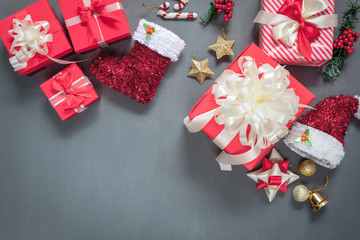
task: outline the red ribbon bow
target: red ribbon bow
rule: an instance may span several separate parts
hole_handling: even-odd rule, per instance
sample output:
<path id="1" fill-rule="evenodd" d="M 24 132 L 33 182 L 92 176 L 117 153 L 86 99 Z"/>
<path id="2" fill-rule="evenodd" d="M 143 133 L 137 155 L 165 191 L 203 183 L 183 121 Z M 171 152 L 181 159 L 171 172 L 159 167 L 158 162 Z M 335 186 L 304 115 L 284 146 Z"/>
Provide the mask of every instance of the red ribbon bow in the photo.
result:
<path id="1" fill-rule="evenodd" d="M 265 188 L 269 186 L 267 185 L 274 185 L 278 186 L 280 185 L 279 191 L 286 192 L 287 188 L 287 183 L 285 182 L 281 186 L 282 178 L 281 176 L 270 176 L 268 179 L 268 184 L 263 181 L 259 180 L 258 182 L 257 189 Z M 274 165 L 274 163 L 269 160 L 270 159 L 264 158 L 263 161 L 263 165 L 262 170 L 265 171 L 271 169 Z M 287 173 L 289 164 L 289 162 L 287 159 L 286 161 L 278 162 L 279 167 L 281 172 L 283 173 Z"/>
<path id="2" fill-rule="evenodd" d="M 304 20 L 302 16 L 302 12 L 303 0 L 286 0 L 282 6 L 276 13 L 284 15 L 299 23 L 298 32 L 298 44 L 300 53 L 308 59 L 311 58 L 312 51 L 311 44 L 314 40 L 320 36 L 320 30 L 313 24 Z"/>
<path id="3" fill-rule="evenodd" d="M 91 0 L 91 6 L 89 7 L 85 6 L 82 0 L 81 0 L 78 5 L 78 11 L 81 21 L 88 26 L 89 29 L 94 38 L 98 41 L 104 41 L 104 39 L 98 38 L 95 37 L 97 36 L 101 36 L 100 32 L 101 30 L 96 19 L 95 20 L 95 16 L 99 18 L 105 23 L 108 24 L 115 22 L 113 21 L 120 22 L 118 18 L 112 14 L 112 13 L 105 10 L 106 4 L 102 1 L 104 0 Z M 98 33 L 96 35 L 94 32 L 97 28 Z"/>
<path id="4" fill-rule="evenodd" d="M 57 92 L 64 91 L 65 95 L 64 106 L 63 108 L 66 110 L 70 110 L 79 109 L 81 105 L 85 100 L 87 98 L 93 97 L 92 96 L 90 91 L 92 86 L 91 85 L 87 85 L 82 87 L 73 89 L 72 84 L 74 81 L 73 77 L 74 75 L 67 72 L 66 72 L 55 77 L 54 81 L 52 81 L 52 89 L 56 91 Z"/>

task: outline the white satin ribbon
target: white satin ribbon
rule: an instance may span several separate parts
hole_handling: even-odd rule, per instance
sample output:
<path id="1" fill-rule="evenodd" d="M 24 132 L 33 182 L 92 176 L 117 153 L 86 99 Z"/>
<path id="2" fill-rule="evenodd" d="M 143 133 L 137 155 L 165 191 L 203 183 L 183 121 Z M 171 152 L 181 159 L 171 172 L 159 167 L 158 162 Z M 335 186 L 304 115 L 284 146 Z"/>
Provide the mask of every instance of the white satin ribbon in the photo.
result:
<path id="1" fill-rule="evenodd" d="M 223 150 L 237 135 L 243 146 L 251 146 L 250 150 L 244 153 L 236 155 L 232 155 L 223 151 L 216 159 L 220 164 L 222 170 L 232 170 L 228 165 L 241 165 L 251 162 L 259 156 L 262 150 L 267 148 L 274 144 L 288 133 L 288 128 L 286 125 L 289 121 L 294 120 L 299 107 L 306 107 L 298 103 L 300 99 L 295 93 L 293 89 L 288 87 L 290 83 L 289 72 L 279 65 L 275 68 L 268 64 L 257 67 L 255 60 L 248 56 L 239 58 L 238 63 L 242 73 L 236 73 L 230 70 L 226 70 L 215 82 L 212 88 L 212 92 L 219 107 L 203 114 L 199 115 L 192 119 L 186 117 L 183 121 L 190 133 L 197 132 L 203 129 L 214 116 L 216 122 L 220 125 L 224 125 L 224 128 L 213 141 Z M 246 133 L 249 127 L 249 134 Z"/>
<path id="2" fill-rule="evenodd" d="M 280 40 L 291 48 L 294 44 L 298 35 L 298 29 L 299 25 L 298 21 L 293 20 L 287 16 L 280 14 L 268 12 L 261 10 L 253 21 L 262 24 L 271 25 L 275 26 L 272 29 L 273 36 L 275 40 Z M 318 28 L 338 27 L 338 14 L 328 15 L 316 15 L 329 7 L 329 4 L 327 0 L 303 0 L 302 15 L 304 20 L 313 24 Z"/>
<path id="3" fill-rule="evenodd" d="M 33 22 L 31 16 L 27 15 L 24 20 L 14 19 L 13 22 L 13 29 L 8 31 L 8 32 L 14 39 L 10 49 L 10 53 L 16 55 L 9 59 L 10 62 L 14 69 L 14 71 L 18 71 L 27 67 L 27 61 L 33 57 L 38 53 L 42 55 L 47 55 L 49 51 L 47 45 L 48 42 L 52 42 L 53 38 L 52 34 L 47 34 L 49 30 L 50 26 L 49 22 L 45 21 Z"/>
<path id="4" fill-rule="evenodd" d="M 108 46 L 104 39 L 102 31 L 99 23 L 97 17 L 98 19 L 98 15 L 99 14 L 95 13 L 93 15 L 97 24 L 97 25 L 100 35 L 101 40 L 99 41 L 98 42 L 99 46 L 103 48 Z M 124 9 L 121 3 L 119 2 L 115 2 L 115 3 L 105 6 L 104 10 L 110 13 L 118 10 Z M 65 20 L 65 24 L 67 28 L 81 23 L 82 22 L 79 15 Z M 85 7 L 91 7 L 91 0 L 82 0 Z"/>

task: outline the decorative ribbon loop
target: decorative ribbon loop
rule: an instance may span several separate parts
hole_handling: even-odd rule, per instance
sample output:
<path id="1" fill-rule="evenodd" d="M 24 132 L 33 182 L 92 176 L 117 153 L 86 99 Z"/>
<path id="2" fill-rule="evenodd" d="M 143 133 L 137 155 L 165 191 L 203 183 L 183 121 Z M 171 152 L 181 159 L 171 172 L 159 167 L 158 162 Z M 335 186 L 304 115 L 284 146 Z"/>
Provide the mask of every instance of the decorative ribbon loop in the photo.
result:
<path id="1" fill-rule="evenodd" d="M 10 53 L 16 55 L 12 57 L 9 60 L 14 69 L 14 71 L 18 71 L 27 67 L 27 61 L 33 57 L 38 53 L 42 55 L 47 55 L 49 51 L 47 45 L 48 42 L 52 42 L 53 40 L 52 34 L 48 34 L 50 26 L 49 22 L 45 21 L 40 21 L 34 23 L 30 15 L 27 15 L 24 20 L 14 19 L 13 22 L 13 29 L 7 32 L 14 38 L 14 40 L 10 49 Z"/>
<path id="2" fill-rule="evenodd" d="M 280 40 L 291 48 L 298 38 L 299 52 L 306 58 L 310 58 L 312 53 L 311 43 L 320 36 L 320 32 L 319 28 L 338 27 L 338 18 L 337 14 L 329 15 L 317 15 L 329 7 L 327 0 L 285 0 L 284 4 L 280 8 L 277 13 L 271 13 L 261 10 L 257 15 L 254 21 L 263 24 L 273 25 L 272 32 L 275 40 Z"/>
<path id="3" fill-rule="evenodd" d="M 68 72 L 64 73 L 61 73 L 55 76 L 54 75 L 54 80 L 51 85 L 52 89 L 56 91 L 57 93 L 49 99 L 54 108 L 56 106 L 60 103 L 64 101 L 64 110 L 71 110 L 80 111 L 84 108 L 82 105 L 84 101 L 92 96 L 89 90 L 92 88 L 91 84 L 88 79 L 84 76 L 74 81 L 73 74 Z"/>
<path id="4" fill-rule="evenodd" d="M 299 107 L 304 107 L 298 103 L 300 99 L 295 93 L 293 89 L 287 89 L 290 83 L 289 76 L 289 72 L 279 65 L 275 68 L 268 64 L 264 64 L 258 68 L 256 63 L 252 57 L 240 57 L 238 61 L 242 73 L 236 73 L 230 70 L 226 70 L 215 82 L 212 88 L 212 92 L 219 107 L 196 117 L 192 119 L 188 117 L 183 121 L 190 132 L 195 132 L 199 131 L 214 117 L 216 122 L 220 125 L 224 125 L 224 129 L 213 141 L 223 150 L 237 135 L 242 145 L 252 147 L 249 151 L 236 155 L 229 154 L 224 151 L 218 156 L 216 160 L 223 164 L 232 165 L 238 165 L 247 163 L 252 161 L 258 157 L 263 149 L 267 148 L 274 144 L 287 134 L 288 130 L 286 125 L 289 121 L 294 120 Z"/>

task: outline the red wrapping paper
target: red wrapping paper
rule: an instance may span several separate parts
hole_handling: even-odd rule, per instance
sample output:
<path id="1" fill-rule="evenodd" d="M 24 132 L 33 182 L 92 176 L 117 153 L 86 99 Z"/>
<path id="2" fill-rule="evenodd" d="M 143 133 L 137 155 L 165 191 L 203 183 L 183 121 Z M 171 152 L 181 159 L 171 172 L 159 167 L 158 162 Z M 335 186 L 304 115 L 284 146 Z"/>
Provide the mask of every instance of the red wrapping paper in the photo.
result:
<path id="1" fill-rule="evenodd" d="M 274 67 L 278 65 L 274 60 L 263 52 L 259 47 L 254 44 L 251 44 L 239 55 L 227 69 L 231 70 L 235 72 L 240 72 L 240 69 L 238 65 L 238 59 L 242 56 L 249 56 L 255 59 L 258 66 L 267 63 Z M 215 101 L 214 95 L 211 93 L 212 87 L 210 87 L 204 95 L 200 99 L 195 105 L 192 109 L 189 114 L 190 119 L 219 107 Z M 289 76 L 290 82 L 289 88 L 293 88 L 295 92 L 300 98 L 300 104 L 309 105 L 312 101 L 314 99 L 314 95 L 308 90 L 292 76 Z M 249 151 L 252 147 L 241 145 L 238 135 L 237 135 L 224 150 L 228 153 L 234 155 L 243 153 Z M 210 122 L 202 129 L 204 133 L 208 135 L 213 141 L 219 133 L 224 129 L 224 125 L 218 125 L 213 117 Z M 263 149 L 258 157 L 252 161 L 248 163 L 243 165 L 250 170 L 254 168 L 265 156 L 272 148 L 274 145 L 266 149 Z M 304 112 L 305 108 L 300 108 L 296 115 L 296 119 Z M 290 127 L 295 120 L 288 123 L 287 126 Z"/>
<path id="2" fill-rule="evenodd" d="M 99 31 L 98 26 L 94 26 L 90 31 L 89 28 L 85 23 L 80 23 L 72 26 L 67 27 L 75 52 L 79 53 L 93 49 L 99 47 L 99 45 L 96 40 L 101 38 Z M 120 9 L 109 13 L 120 21 L 106 20 L 98 16 L 99 25 L 105 41 L 108 44 L 126 37 L 130 36 L 131 34 L 130 30 L 124 10 Z M 65 21 L 74 17 L 79 16 L 78 5 L 83 3 L 83 0 L 58 0 L 63 16 Z M 121 0 L 101 0 L 107 5 L 109 5 L 118 2 L 121 4 Z M 95 35 L 96 38 L 93 37 Z"/>
<path id="3" fill-rule="evenodd" d="M 54 77 L 63 74 L 70 73 L 69 77 L 72 83 L 76 81 L 78 79 L 86 75 L 81 71 L 77 64 L 73 64 L 68 67 L 47 81 L 40 85 L 41 88 L 45 94 L 48 99 L 49 99 L 59 92 L 58 91 L 54 89 L 52 85 L 55 80 Z M 78 114 L 74 109 L 68 109 L 64 108 L 65 102 L 65 101 L 61 103 L 54 107 L 56 111 L 60 117 L 63 121 L 67 120 Z M 99 97 L 91 84 L 90 86 L 92 87 L 88 87 L 88 94 L 91 96 L 87 98 L 82 103 L 82 105 L 86 108 L 98 99 Z"/>
<path id="4" fill-rule="evenodd" d="M 62 26 L 56 17 L 50 5 L 47 0 L 41 0 L 26 8 L 0 21 L 0 36 L 6 48 L 9 53 L 10 57 L 15 56 L 10 53 L 10 49 L 13 42 L 14 38 L 8 34 L 9 30 L 13 29 L 13 19 L 18 19 L 22 20 L 29 14 L 30 14 L 34 22 L 41 21 L 48 21 L 50 25 L 49 34 L 53 34 L 53 42 L 46 43 L 49 49 L 48 56 L 55 58 L 60 58 L 72 52 L 72 48 L 65 34 Z M 51 66 L 54 62 L 47 57 L 43 55 L 37 53 L 34 57 L 27 61 L 27 67 L 18 71 L 20 75 L 27 75 L 43 67 L 47 67 Z"/>

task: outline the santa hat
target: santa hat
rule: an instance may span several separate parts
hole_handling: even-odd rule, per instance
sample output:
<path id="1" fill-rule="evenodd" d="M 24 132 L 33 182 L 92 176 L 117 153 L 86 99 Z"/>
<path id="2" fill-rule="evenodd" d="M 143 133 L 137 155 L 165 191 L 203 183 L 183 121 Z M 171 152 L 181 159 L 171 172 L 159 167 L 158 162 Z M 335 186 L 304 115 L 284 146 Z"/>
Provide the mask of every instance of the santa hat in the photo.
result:
<path id="1" fill-rule="evenodd" d="M 297 122 L 293 124 L 289 134 L 284 139 L 285 143 L 289 148 L 303 157 L 310 159 L 323 166 L 332 169 L 338 166 L 345 155 L 344 148 L 344 138 L 347 132 L 348 126 L 353 116 L 360 119 L 359 99 L 358 95 L 354 97 L 341 95 L 337 96 L 331 96 L 325 99 L 316 105 L 315 104 L 315 109 L 308 112 Z"/>

